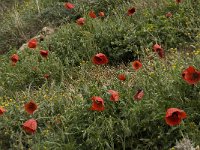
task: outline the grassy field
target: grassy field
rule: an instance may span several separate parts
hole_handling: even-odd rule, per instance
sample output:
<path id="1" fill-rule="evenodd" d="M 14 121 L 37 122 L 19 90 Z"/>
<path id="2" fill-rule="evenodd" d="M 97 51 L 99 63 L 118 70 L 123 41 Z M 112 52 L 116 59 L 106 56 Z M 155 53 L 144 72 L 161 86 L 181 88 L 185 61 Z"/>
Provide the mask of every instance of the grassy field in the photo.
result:
<path id="1" fill-rule="evenodd" d="M 48 150 L 52 149 L 65 150 L 83 150 L 87 149 L 98 150 L 175 150 L 187 150 L 193 148 L 199 150 L 200 140 L 200 30 L 200 10 L 200 2 L 188 0 L 177 1 L 173 0 L 133 0 L 94 0 L 88 1 L 72 0 L 69 4 L 61 0 L 36 0 L 16 1 L 12 4 L 3 0 L 1 6 L 0 41 L 0 149 L 18 149 Z M 56 31 L 47 38 L 36 43 L 29 41 L 34 36 L 40 35 L 43 27 L 50 27 Z M 28 42 L 30 43 L 22 51 L 18 50 L 22 44 Z"/>

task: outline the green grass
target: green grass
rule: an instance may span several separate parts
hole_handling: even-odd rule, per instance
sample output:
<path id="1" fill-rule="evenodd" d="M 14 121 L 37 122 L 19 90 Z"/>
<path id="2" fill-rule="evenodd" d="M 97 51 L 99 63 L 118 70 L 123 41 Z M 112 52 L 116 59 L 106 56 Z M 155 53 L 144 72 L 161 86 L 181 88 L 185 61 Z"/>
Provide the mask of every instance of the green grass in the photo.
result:
<path id="1" fill-rule="evenodd" d="M 67 149 L 71 150 L 80 149 L 108 150 L 149 149 L 169 149 L 174 147 L 179 140 L 188 137 L 195 146 L 200 145 L 200 113 L 199 109 L 200 103 L 200 83 L 194 86 L 189 85 L 183 80 L 181 75 L 182 71 L 192 65 L 200 71 L 200 33 L 198 27 L 200 23 L 199 17 L 199 2 L 193 2 L 186 0 L 178 5 L 172 0 L 162 1 L 158 3 L 154 0 L 139 1 L 105 0 L 91 2 L 85 1 L 72 1 L 77 7 L 71 21 L 65 22 L 62 13 L 68 13 L 58 1 L 54 2 L 40 1 L 41 13 L 38 17 L 38 10 L 34 2 L 30 0 L 15 8 L 4 17 L 0 35 L 1 47 L 7 51 L 5 55 L 0 55 L 0 103 L 7 111 L 0 118 L 0 149 Z M 56 33 L 47 40 L 40 43 L 38 47 L 34 50 L 26 48 L 23 52 L 17 50 L 19 43 L 28 40 L 31 36 L 39 31 L 46 23 L 57 27 Z M 180 125 L 172 127 L 167 125 L 164 118 L 166 110 L 171 107 L 179 108 L 187 112 L 187 118 L 182 121 Z M 38 129 L 34 135 L 27 134 L 22 128 L 22 123 L 31 118 L 37 119 Z M 105 100 L 105 109 L 102 113 L 89 110 L 92 104 L 91 97 L 100 96 Z M 109 64 L 101 66 L 94 65 L 91 60 L 92 56 L 100 52 L 105 53 L 109 59 Z M 28 115 L 24 109 L 24 104 L 33 99 L 38 105 L 38 110 L 32 115 Z M 167 58 L 161 59 L 153 52 L 152 46 L 157 42 L 163 46 Z M 106 15 L 103 19 L 99 18 L 93 19 L 89 18 L 88 13 L 92 8 L 96 13 L 103 10 Z M 115 103 L 111 102 L 108 92 L 110 89 L 118 91 L 120 95 L 119 102 Z M 138 71 L 133 70 L 130 62 L 138 58 L 144 66 Z M 19 15 L 22 24 L 11 29 L 13 22 L 13 12 Z M 144 98 L 140 101 L 135 101 L 133 97 L 139 88 L 144 90 Z M 16 66 L 11 66 L 10 56 L 16 52 L 20 56 Z M 74 22 L 79 15 L 87 19 L 84 26 L 79 26 Z M 40 57 L 39 49 L 49 50 L 49 54 L 47 59 Z M 128 8 L 135 6 L 136 12 L 132 17 L 126 15 Z M 118 73 L 123 73 L 127 76 L 125 82 L 117 79 Z M 165 15 L 170 10 L 173 14 L 173 18 L 166 18 Z M 18 31 L 27 36 L 26 40 L 20 38 Z M 43 78 L 45 73 L 51 76 L 47 79 Z M 34 23 L 30 22 L 32 18 L 38 20 Z M 58 12 L 58 17 L 54 12 Z"/>

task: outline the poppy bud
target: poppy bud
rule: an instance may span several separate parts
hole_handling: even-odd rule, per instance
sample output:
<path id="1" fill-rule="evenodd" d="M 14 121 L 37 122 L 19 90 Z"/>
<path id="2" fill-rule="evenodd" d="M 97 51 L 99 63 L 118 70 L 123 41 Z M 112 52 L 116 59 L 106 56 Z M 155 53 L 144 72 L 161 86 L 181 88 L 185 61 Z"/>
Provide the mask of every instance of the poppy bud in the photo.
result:
<path id="1" fill-rule="evenodd" d="M 17 54 L 13 54 L 10 58 L 12 62 L 12 65 L 16 65 L 17 61 L 18 63 L 19 57 Z"/>
<path id="2" fill-rule="evenodd" d="M 118 77 L 119 80 L 125 81 L 126 79 L 126 78 L 125 74 L 119 74 Z"/>
<path id="3" fill-rule="evenodd" d="M 105 13 L 103 12 L 99 12 L 99 14 L 97 14 L 101 17 L 104 17 L 105 15 Z"/>
<path id="4" fill-rule="evenodd" d="M 29 39 L 28 46 L 30 48 L 36 48 L 37 44 L 37 40 L 35 39 L 31 39 L 30 41 Z"/>
<path id="5" fill-rule="evenodd" d="M 76 23 L 81 26 L 83 26 L 85 23 L 85 19 L 84 18 L 80 18 L 76 20 Z"/>
<path id="6" fill-rule="evenodd" d="M 75 7 L 72 3 L 66 2 L 64 5 L 64 7 L 68 10 L 73 9 Z"/>
<path id="7" fill-rule="evenodd" d="M 4 114 L 4 112 L 7 112 L 5 111 L 7 110 L 2 107 L 0 107 L 0 116 Z"/>
<path id="8" fill-rule="evenodd" d="M 136 10 L 133 6 L 133 8 L 128 9 L 128 16 L 129 16 L 133 15 L 136 11 Z"/>
<path id="9" fill-rule="evenodd" d="M 40 50 L 40 53 L 42 57 L 47 58 L 48 54 L 49 51 L 47 50 Z"/>
<path id="10" fill-rule="evenodd" d="M 97 17 L 94 11 L 90 11 L 89 14 L 90 17 L 92 18 L 96 18 Z"/>

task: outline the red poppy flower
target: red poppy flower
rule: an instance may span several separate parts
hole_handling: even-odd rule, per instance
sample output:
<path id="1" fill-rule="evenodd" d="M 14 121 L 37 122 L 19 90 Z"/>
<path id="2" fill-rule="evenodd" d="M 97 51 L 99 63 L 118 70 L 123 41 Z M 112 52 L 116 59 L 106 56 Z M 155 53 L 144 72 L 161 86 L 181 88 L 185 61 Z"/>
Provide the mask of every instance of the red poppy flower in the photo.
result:
<path id="1" fill-rule="evenodd" d="M 94 11 L 90 11 L 89 14 L 90 17 L 92 18 L 96 18 L 97 17 Z"/>
<path id="2" fill-rule="evenodd" d="M 75 7 L 72 3 L 66 2 L 64 5 L 64 7 L 68 10 L 73 9 Z"/>
<path id="3" fill-rule="evenodd" d="M 23 128 L 25 131 L 26 132 L 32 134 L 34 134 L 37 128 L 37 121 L 34 119 L 30 119 L 28 120 L 23 124 Z"/>
<path id="4" fill-rule="evenodd" d="M 0 116 L 4 114 L 4 112 L 7 112 L 5 111 L 7 110 L 2 107 L 0 107 Z"/>
<path id="5" fill-rule="evenodd" d="M 197 84 L 200 80 L 200 71 L 196 70 L 193 66 L 190 66 L 182 72 L 182 76 L 185 81 L 189 84 Z"/>
<path id="6" fill-rule="evenodd" d="M 44 78 L 48 79 L 50 76 L 49 74 L 44 74 Z"/>
<path id="7" fill-rule="evenodd" d="M 177 125 L 181 123 L 182 119 L 185 119 L 186 117 L 186 113 L 184 111 L 177 108 L 169 108 L 166 113 L 165 118 L 166 123 L 171 126 L 173 126 Z"/>
<path id="8" fill-rule="evenodd" d="M 161 49 L 162 49 L 160 45 L 156 44 L 152 46 L 154 47 L 153 48 L 154 52 L 156 52 L 160 50 Z"/>
<path id="9" fill-rule="evenodd" d="M 28 47 L 31 48 L 36 48 L 37 46 L 37 40 L 36 39 L 32 39 L 28 41 Z"/>
<path id="10" fill-rule="evenodd" d="M 37 108 L 37 104 L 32 100 L 31 101 L 25 104 L 24 107 L 27 113 L 32 114 L 34 113 Z"/>
<path id="11" fill-rule="evenodd" d="M 176 0 L 176 3 L 181 3 L 183 1 L 181 0 Z"/>
<path id="12" fill-rule="evenodd" d="M 133 6 L 133 8 L 128 9 L 128 16 L 129 16 L 133 15 L 136 11 L 136 10 Z"/>
<path id="13" fill-rule="evenodd" d="M 104 106 L 104 101 L 101 97 L 95 96 L 94 96 L 91 98 L 93 102 L 91 108 L 89 109 L 96 111 L 104 111 L 105 107 Z"/>
<path id="14" fill-rule="evenodd" d="M 17 54 L 13 54 L 10 58 L 12 62 L 12 65 L 16 65 L 17 61 L 18 63 L 19 57 Z"/>
<path id="15" fill-rule="evenodd" d="M 160 58 L 164 58 L 164 51 L 162 47 L 161 49 L 161 46 L 157 44 L 156 43 L 153 47 L 154 52 L 156 52 L 159 56 Z"/>
<path id="16" fill-rule="evenodd" d="M 99 12 L 99 14 L 97 14 L 101 17 L 104 17 L 105 15 L 105 13 L 103 12 Z"/>
<path id="17" fill-rule="evenodd" d="M 171 18 L 172 17 L 172 13 L 171 12 L 167 12 L 169 13 L 165 13 L 167 14 L 165 15 L 167 18 Z"/>
<path id="18" fill-rule="evenodd" d="M 106 64 L 108 63 L 108 59 L 105 54 L 101 53 L 96 54 L 95 56 L 93 56 L 92 60 L 93 64 L 99 65 Z"/>
<path id="19" fill-rule="evenodd" d="M 49 51 L 47 50 L 40 50 L 40 53 L 42 57 L 47 58 Z"/>
<path id="20" fill-rule="evenodd" d="M 134 95 L 134 99 L 138 101 L 142 99 L 144 95 L 144 91 L 142 90 L 138 90 L 136 94 Z"/>
<path id="21" fill-rule="evenodd" d="M 81 26 L 83 26 L 85 22 L 85 19 L 84 18 L 80 18 L 76 20 L 76 23 Z"/>
<path id="22" fill-rule="evenodd" d="M 142 63 L 140 61 L 136 60 L 133 62 L 132 61 L 132 66 L 135 71 L 136 69 L 136 71 L 142 67 Z"/>
<path id="23" fill-rule="evenodd" d="M 126 79 L 126 78 L 125 74 L 119 74 L 118 77 L 119 80 L 125 81 Z"/>
<path id="24" fill-rule="evenodd" d="M 116 91 L 112 90 L 108 90 L 109 93 L 111 94 L 110 99 L 112 101 L 117 102 L 119 99 L 119 93 Z"/>

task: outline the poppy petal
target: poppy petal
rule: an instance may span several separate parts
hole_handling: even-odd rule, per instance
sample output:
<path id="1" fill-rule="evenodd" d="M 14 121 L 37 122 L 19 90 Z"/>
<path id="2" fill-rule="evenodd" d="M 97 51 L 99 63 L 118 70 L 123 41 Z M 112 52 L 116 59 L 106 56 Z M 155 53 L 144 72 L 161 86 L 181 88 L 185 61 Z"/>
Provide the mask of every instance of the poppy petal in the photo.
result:
<path id="1" fill-rule="evenodd" d="M 34 134 L 37 128 L 37 121 L 34 119 L 31 119 L 27 120 L 27 121 L 23 123 L 23 128 L 25 131 L 26 132 L 32 134 Z"/>
<path id="2" fill-rule="evenodd" d="M 111 94 L 110 99 L 110 100 L 115 102 L 119 100 L 119 93 L 116 91 L 112 90 L 108 90 L 108 93 Z"/>
<path id="3" fill-rule="evenodd" d="M 180 124 L 182 119 L 186 118 L 186 114 L 183 110 L 176 108 L 171 108 L 167 109 L 165 117 L 165 120 L 168 125 L 173 126 Z"/>
<path id="4" fill-rule="evenodd" d="M 100 65 L 107 64 L 108 63 L 108 59 L 105 54 L 101 53 L 96 54 L 95 56 L 93 56 L 92 60 L 93 64 Z"/>
<path id="5" fill-rule="evenodd" d="M 142 66 L 142 63 L 138 60 L 134 60 L 136 61 L 132 62 L 132 66 L 135 71 L 139 70 Z"/>

